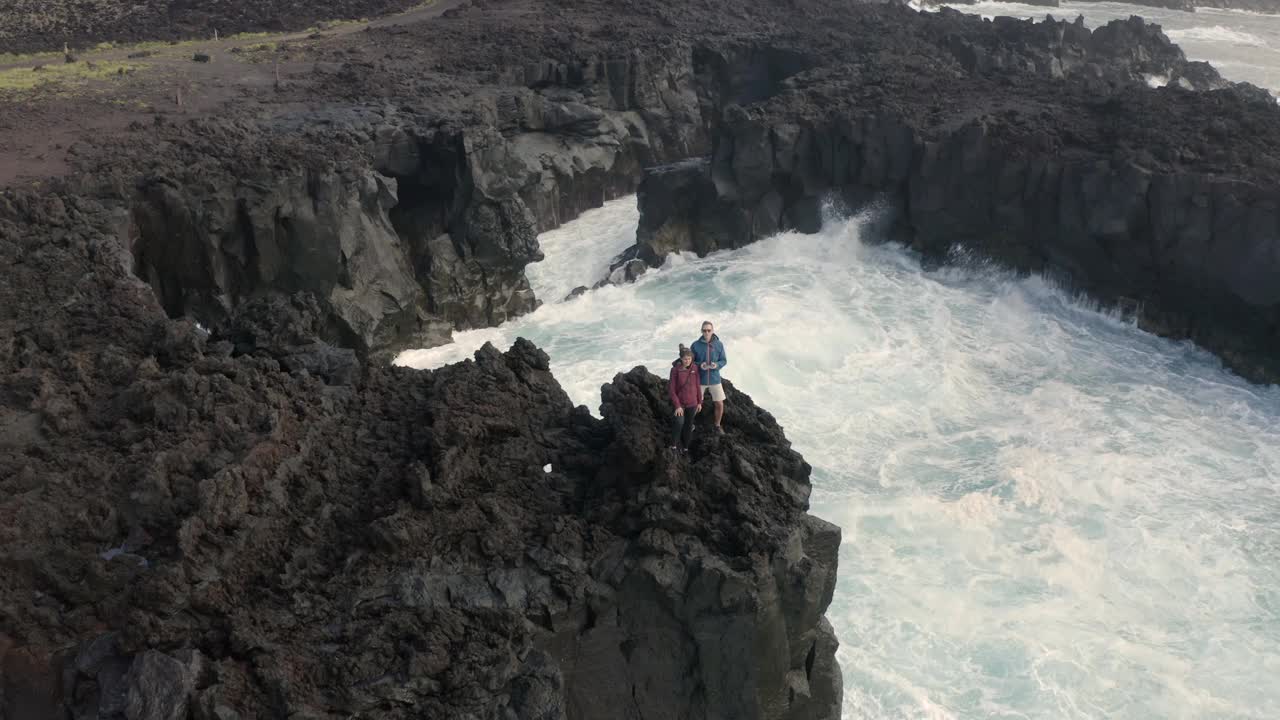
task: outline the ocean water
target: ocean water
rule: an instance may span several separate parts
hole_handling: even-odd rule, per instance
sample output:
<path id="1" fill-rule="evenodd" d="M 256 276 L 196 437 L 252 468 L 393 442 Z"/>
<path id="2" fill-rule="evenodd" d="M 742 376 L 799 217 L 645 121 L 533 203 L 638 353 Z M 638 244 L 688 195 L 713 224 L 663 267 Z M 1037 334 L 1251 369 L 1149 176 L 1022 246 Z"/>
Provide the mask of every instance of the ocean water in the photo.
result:
<path id="1" fill-rule="evenodd" d="M 1189 59 L 1210 62 L 1226 79 L 1253 83 L 1280 96 L 1280 15 L 1267 15 L 1233 10 L 1199 9 L 1194 13 L 1112 2 L 1091 3 L 1066 1 L 1060 8 L 1047 8 L 1016 3 L 982 2 L 975 5 L 956 5 L 954 9 L 990 18 L 999 15 L 1041 20 L 1048 14 L 1058 19 L 1073 20 L 1078 16 L 1084 16 L 1086 26 L 1093 28 L 1111 21 L 1137 15 L 1161 27 L 1170 40 L 1179 45 Z"/>
<path id="2" fill-rule="evenodd" d="M 615 201 L 541 238 L 546 259 L 528 271 L 545 307 L 502 327 L 459 334 L 454 345 L 403 353 L 398 363 L 428 368 L 469 357 L 486 340 L 505 350 L 520 335 L 548 351 L 553 371 L 574 400 L 598 412 L 600 384 L 640 363 L 662 375 L 680 343 L 692 341 L 703 318 L 714 321 L 728 351 L 727 377 L 775 415 L 814 469 L 812 512 L 843 527 L 838 584 L 828 615 L 840 638 L 847 718 L 1280 718 L 1280 388 L 1249 385 L 1226 372 L 1214 357 L 1186 343 L 1158 339 L 1035 278 L 1018 278 L 981 266 L 924 272 L 916 258 L 898 246 L 865 243 L 863 218 L 830 218 L 819 235 L 785 234 L 747 247 L 702 258 L 677 256 L 633 285 L 603 288 L 561 303 L 568 290 L 601 278 L 610 257 L 633 241 L 637 216 L 634 197 Z"/>

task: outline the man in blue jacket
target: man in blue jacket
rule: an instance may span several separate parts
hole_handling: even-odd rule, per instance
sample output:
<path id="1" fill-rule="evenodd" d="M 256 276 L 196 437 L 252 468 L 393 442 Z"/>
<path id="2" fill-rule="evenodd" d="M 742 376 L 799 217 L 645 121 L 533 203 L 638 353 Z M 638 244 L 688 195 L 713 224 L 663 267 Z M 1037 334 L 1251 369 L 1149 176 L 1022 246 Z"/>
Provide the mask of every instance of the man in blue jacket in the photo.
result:
<path id="1" fill-rule="evenodd" d="M 704 320 L 701 327 L 701 337 L 691 343 L 694 361 L 700 369 L 701 395 L 709 391 L 714 404 L 714 420 L 717 433 L 724 433 L 721 425 L 724 409 L 725 392 L 722 388 L 720 370 L 728 363 L 723 344 L 715 333 L 713 323 Z"/>

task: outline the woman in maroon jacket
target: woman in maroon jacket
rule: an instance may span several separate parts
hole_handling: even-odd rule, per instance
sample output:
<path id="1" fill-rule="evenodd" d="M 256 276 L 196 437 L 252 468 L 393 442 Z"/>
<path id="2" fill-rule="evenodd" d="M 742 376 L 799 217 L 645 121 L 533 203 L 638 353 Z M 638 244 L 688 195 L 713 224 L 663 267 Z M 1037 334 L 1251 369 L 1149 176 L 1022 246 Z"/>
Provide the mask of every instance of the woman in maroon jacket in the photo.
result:
<path id="1" fill-rule="evenodd" d="M 669 377 L 668 394 L 674 406 L 673 436 L 671 450 L 676 451 L 687 452 L 693 428 L 695 415 L 700 412 L 702 394 L 699 382 L 699 370 L 693 362 L 693 352 L 688 348 L 680 344 L 679 358 L 673 362 Z"/>

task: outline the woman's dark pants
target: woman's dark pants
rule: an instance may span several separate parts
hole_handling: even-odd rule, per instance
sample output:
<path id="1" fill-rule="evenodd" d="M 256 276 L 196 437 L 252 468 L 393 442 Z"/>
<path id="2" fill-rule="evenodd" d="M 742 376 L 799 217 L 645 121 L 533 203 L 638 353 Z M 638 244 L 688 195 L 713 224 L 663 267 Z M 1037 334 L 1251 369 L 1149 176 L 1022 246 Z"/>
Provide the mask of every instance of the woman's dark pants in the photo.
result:
<path id="1" fill-rule="evenodd" d="M 689 446 L 694 424 L 694 420 L 697 407 L 695 406 L 684 407 L 684 412 L 683 416 L 675 416 L 673 419 L 673 433 L 672 444 L 677 445 L 682 449 L 687 450 Z"/>

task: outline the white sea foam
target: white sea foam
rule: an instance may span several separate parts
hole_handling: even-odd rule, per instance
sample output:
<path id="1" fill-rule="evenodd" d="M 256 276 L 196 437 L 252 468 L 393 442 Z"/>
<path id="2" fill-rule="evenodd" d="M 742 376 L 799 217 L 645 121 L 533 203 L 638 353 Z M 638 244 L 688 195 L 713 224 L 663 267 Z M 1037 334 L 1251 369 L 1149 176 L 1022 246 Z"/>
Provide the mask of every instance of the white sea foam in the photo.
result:
<path id="1" fill-rule="evenodd" d="M 1134 15 L 1144 17 L 1147 22 L 1159 25 L 1170 39 L 1179 45 L 1189 59 L 1210 62 L 1229 80 L 1249 82 L 1280 94 L 1280 16 L 1203 8 L 1194 13 L 1115 2 L 1084 2 L 1064 0 L 1059 8 L 1049 8 L 1019 3 L 981 2 L 971 5 L 955 5 L 953 9 L 989 18 L 1008 16 L 1041 20 L 1050 15 L 1058 19 L 1072 20 L 1083 15 L 1087 27 L 1095 28 L 1113 20 L 1125 20 Z"/>
<path id="2" fill-rule="evenodd" d="M 1266 47 L 1265 40 L 1251 33 L 1219 25 L 1169 30 L 1165 34 L 1176 43 L 1181 43 L 1191 41 L 1209 43 L 1219 43 L 1231 45 L 1253 47 Z"/>
<path id="3" fill-rule="evenodd" d="M 578 220 L 541 235 L 539 241 L 545 255 L 560 259 L 560 261 L 534 263 L 527 268 L 527 275 L 537 297 L 547 302 L 562 300 L 570 291 L 580 286 L 591 286 L 606 276 L 610 262 L 614 256 L 633 242 L 639 214 L 635 196 L 630 196 L 605 203 L 603 207 L 588 211 Z"/>
<path id="4" fill-rule="evenodd" d="M 404 354 L 400 362 L 426 368 L 467 357 L 486 340 L 503 349 L 523 335 L 549 352 L 554 372 L 574 401 L 597 411 L 600 384 L 640 363 L 660 373 L 706 317 L 715 321 L 728 347 L 727 377 L 775 415 L 814 469 L 814 512 L 843 527 L 838 589 L 828 614 L 840 638 L 847 718 L 1280 718 L 1280 394 L 1225 374 L 1216 359 L 1190 345 L 1147 336 L 1119 315 L 1102 313 L 1038 278 L 1019 279 L 990 270 L 954 268 L 929 273 L 898 246 L 863 244 L 859 220 L 831 221 L 815 236 L 789 234 L 705 258 L 677 256 L 633 285 L 602 288 L 560 303 L 561 290 L 598 280 L 601 261 L 631 243 L 634 233 L 632 206 L 622 202 L 562 228 L 563 242 L 547 239 L 545 266 L 532 273 L 551 294 L 542 309 L 500 328 L 458 334 L 456 345 Z"/>

